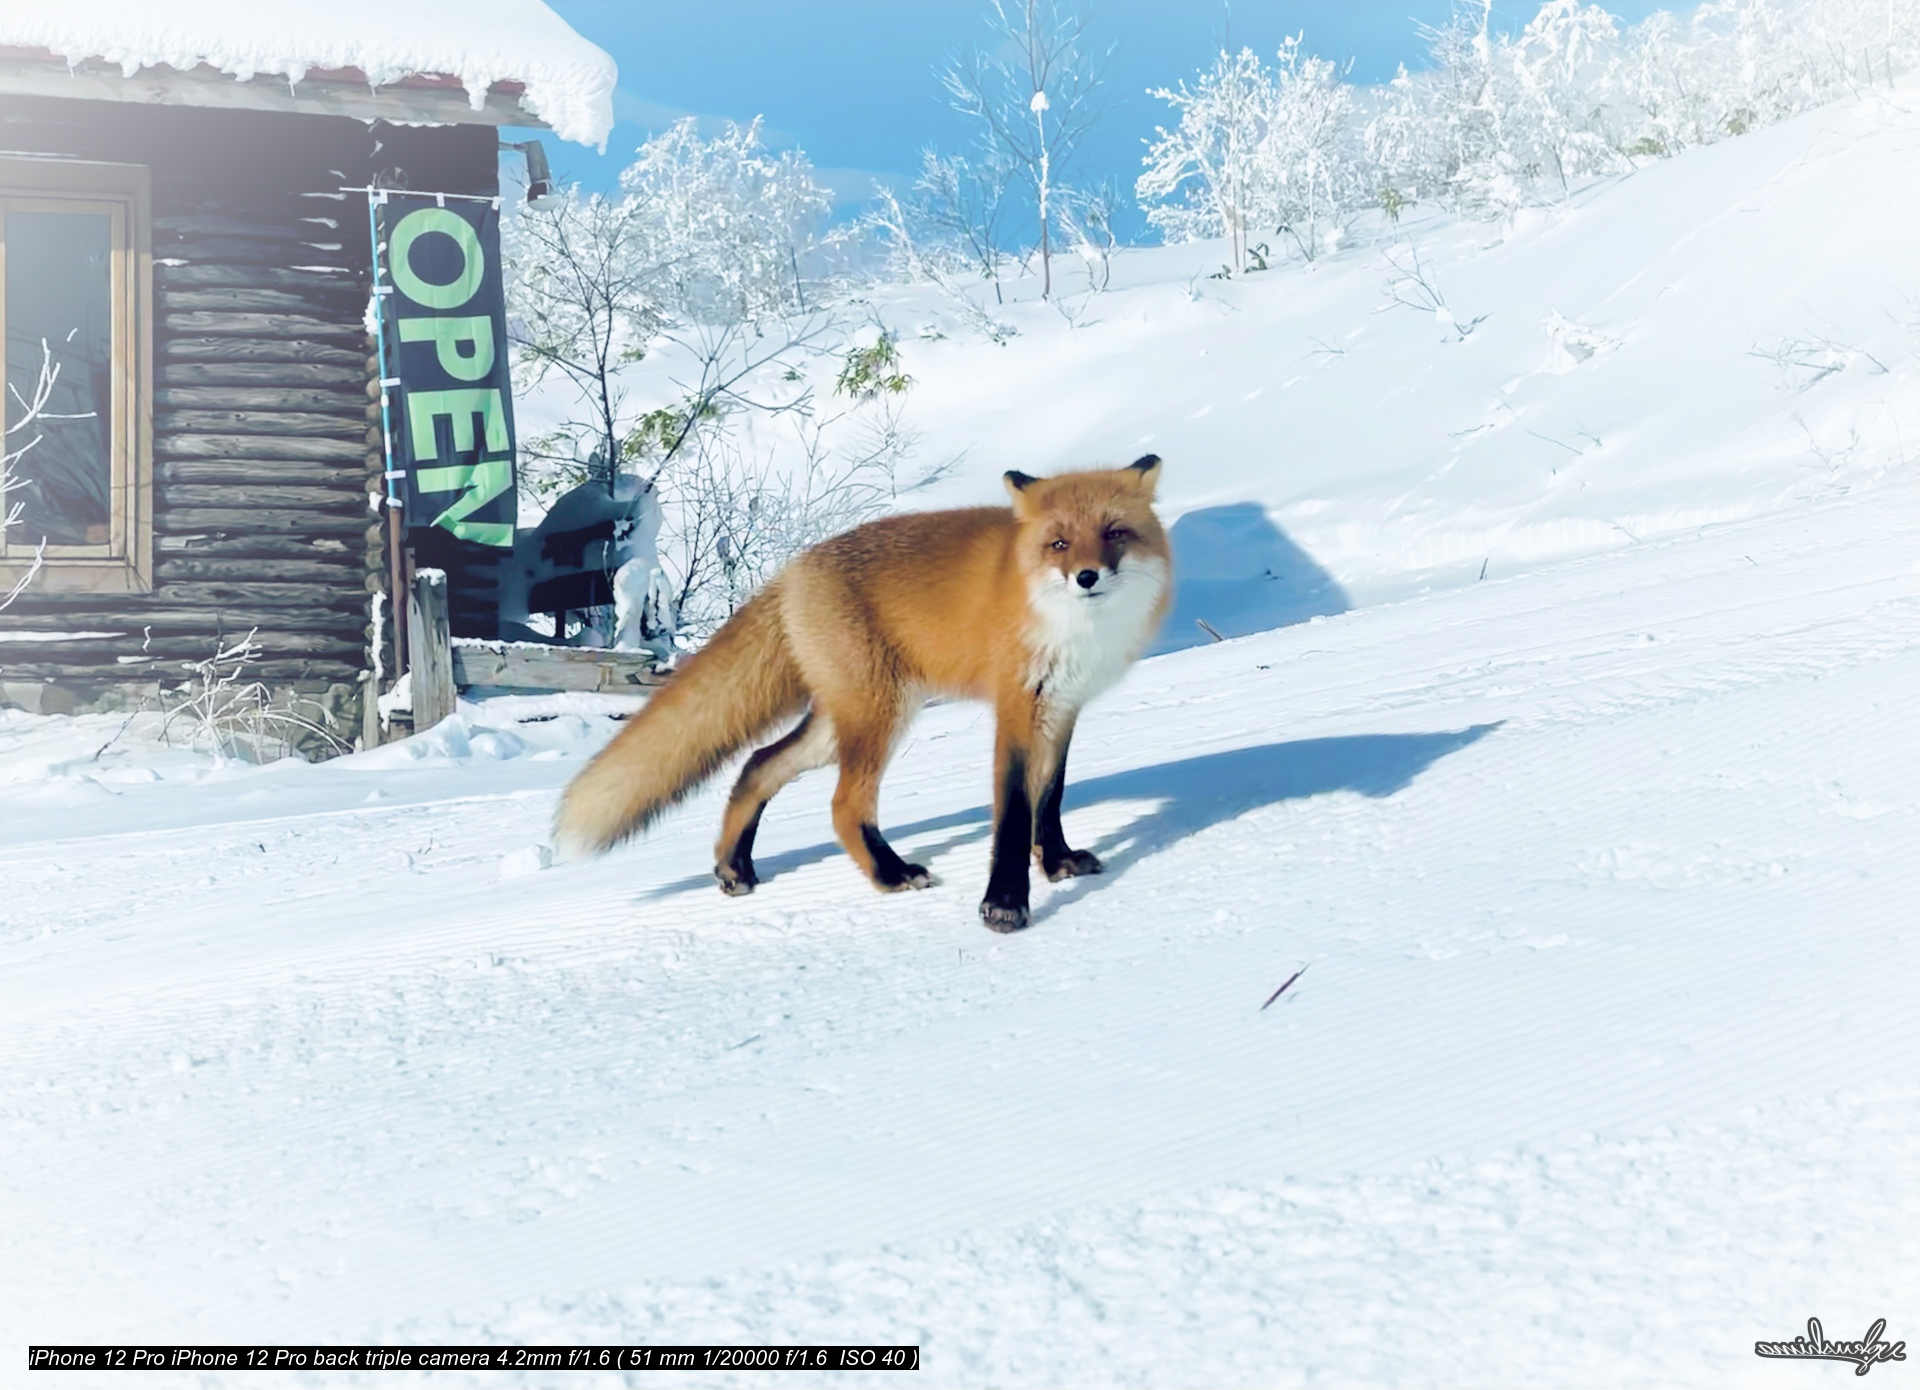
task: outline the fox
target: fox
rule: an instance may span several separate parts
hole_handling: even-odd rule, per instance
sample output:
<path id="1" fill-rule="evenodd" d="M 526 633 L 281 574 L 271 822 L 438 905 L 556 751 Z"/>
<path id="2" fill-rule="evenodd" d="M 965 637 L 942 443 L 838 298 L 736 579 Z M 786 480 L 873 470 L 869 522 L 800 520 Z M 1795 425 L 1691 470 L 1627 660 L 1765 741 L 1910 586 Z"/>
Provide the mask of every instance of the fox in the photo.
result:
<path id="1" fill-rule="evenodd" d="M 759 884 L 752 855 L 761 818 L 771 798 L 801 773 L 838 762 L 831 825 L 855 865 L 883 892 L 924 889 L 933 882 L 926 867 L 903 860 L 878 829 L 878 788 L 891 755 L 927 697 L 942 696 L 990 701 L 996 716 L 990 870 L 979 913 L 986 928 L 1005 934 L 1029 924 L 1031 861 L 1052 881 L 1103 872 L 1098 856 L 1069 847 L 1060 822 L 1068 751 L 1082 707 L 1122 677 L 1156 632 L 1171 602 L 1173 575 L 1169 540 L 1153 509 L 1162 461 L 1150 453 L 1127 466 L 1036 477 L 1014 470 L 1003 475 L 1011 505 L 896 515 L 875 520 L 814 546 L 789 563 L 664 684 L 630 722 L 568 785 L 556 813 L 553 844 L 563 859 L 597 854 L 642 831 L 750 744 L 797 717 L 789 731 L 747 756 L 727 802 L 715 850 L 714 877 L 729 896 L 751 893 Z"/>

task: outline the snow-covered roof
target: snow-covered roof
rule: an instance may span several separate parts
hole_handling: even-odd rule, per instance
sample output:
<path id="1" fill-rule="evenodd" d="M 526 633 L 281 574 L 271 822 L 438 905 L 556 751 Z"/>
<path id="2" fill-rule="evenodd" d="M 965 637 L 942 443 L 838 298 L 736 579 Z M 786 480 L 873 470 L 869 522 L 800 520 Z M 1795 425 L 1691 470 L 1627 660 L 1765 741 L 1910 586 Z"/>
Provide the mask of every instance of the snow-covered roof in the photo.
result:
<path id="1" fill-rule="evenodd" d="M 583 38 L 540 0 L 211 0 L 62 0 L 55 4 L 0 3 L 0 48 L 50 53 L 73 67 L 93 61 L 117 65 L 125 79 L 162 67 L 181 73 L 212 69 L 244 84 L 261 75 L 282 79 L 296 94 L 302 82 L 351 78 L 376 89 L 427 78 L 457 79 L 473 111 L 482 112 L 496 83 L 517 94 L 520 109 L 564 138 L 602 147 L 613 124 L 612 99 L 617 73 L 612 57 Z"/>

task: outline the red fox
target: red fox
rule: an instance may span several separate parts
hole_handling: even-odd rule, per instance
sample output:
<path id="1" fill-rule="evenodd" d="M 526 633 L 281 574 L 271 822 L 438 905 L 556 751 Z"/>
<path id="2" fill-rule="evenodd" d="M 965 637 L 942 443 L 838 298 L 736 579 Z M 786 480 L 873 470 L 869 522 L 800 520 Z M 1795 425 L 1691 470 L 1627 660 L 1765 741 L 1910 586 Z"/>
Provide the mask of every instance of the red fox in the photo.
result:
<path id="1" fill-rule="evenodd" d="M 881 891 L 925 888 L 931 881 L 926 868 L 902 860 L 877 829 L 878 786 L 891 751 L 926 696 L 939 694 L 991 700 L 998 716 L 991 871 L 980 914 L 988 928 L 1009 933 L 1028 925 L 1030 854 L 1051 880 L 1102 872 L 1097 857 L 1066 845 L 1060 815 L 1067 751 L 1081 706 L 1119 679 L 1151 638 L 1171 599 L 1171 559 L 1167 537 L 1151 508 L 1161 461 L 1151 454 L 1124 468 L 1037 478 L 1015 471 L 1004 475 L 1013 506 L 893 516 L 864 525 L 802 553 L 731 618 L 567 788 L 556 817 L 555 842 L 564 855 L 600 851 L 641 830 L 769 728 L 799 714 L 795 727 L 746 759 L 724 814 L 714 872 L 723 891 L 737 896 L 757 887 L 751 847 L 767 802 L 798 774 L 837 760 L 840 774 L 832 805 L 833 829 L 849 855 Z"/>

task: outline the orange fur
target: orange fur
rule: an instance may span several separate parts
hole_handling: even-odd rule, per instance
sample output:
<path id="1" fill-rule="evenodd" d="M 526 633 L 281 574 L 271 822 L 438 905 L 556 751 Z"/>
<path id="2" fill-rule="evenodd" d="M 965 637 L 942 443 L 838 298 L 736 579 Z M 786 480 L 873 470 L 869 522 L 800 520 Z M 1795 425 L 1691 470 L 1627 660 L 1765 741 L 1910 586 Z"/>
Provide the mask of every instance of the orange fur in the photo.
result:
<path id="1" fill-rule="evenodd" d="M 733 793 L 716 850 L 716 875 L 729 893 L 752 890 L 751 843 L 763 805 L 795 774 L 834 759 L 841 765 L 832 822 L 850 857 L 885 891 L 927 885 L 926 871 L 901 861 L 876 830 L 878 785 L 892 748 L 926 695 L 988 699 L 998 712 L 995 868 L 983 914 L 999 930 L 1025 925 L 1028 851 L 1054 876 L 1098 871 L 1097 859 L 1065 848 L 1058 831 L 1058 785 L 1079 704 L 1119 676 L 1151 636 L 1171 597 L 1168 541 L 1151 507 L 1160 462 L 1150 457 L 1130 467 L 1036 479 L 1007 475 L 1014 506 L 892 516 L 860 527 L 802 554 L 693 657 L 568 788 L 556 819 L 556 841 L 567 851 L 598 851 L 639 830 L 753 740 L 806 709 L 801 725 L 748 760 Z M 1007 860 L 1018 843 L 1018 875 Z"/>

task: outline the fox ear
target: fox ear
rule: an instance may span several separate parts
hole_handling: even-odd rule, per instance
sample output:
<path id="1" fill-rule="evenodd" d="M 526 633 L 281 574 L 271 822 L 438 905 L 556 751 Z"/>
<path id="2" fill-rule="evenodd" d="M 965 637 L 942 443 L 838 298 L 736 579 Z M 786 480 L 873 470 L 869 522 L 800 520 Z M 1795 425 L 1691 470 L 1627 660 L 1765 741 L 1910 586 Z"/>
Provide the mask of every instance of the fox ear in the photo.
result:
<path id="1" fill-rule="evenodd" d="M 1147 453 L 1129 466 L 1129 470 L 1138 473 L 1139 486 L 1151 496 L 1157 486 L 1162 460 L 1156 455 Z"/>
<path id="2" fill-rule="evenodd" d="M 1004 475 L 1004 482 L 1009 494 L 1017 504 L 1021 501 L 1024 490 L 1039 480 L 1018 470 L 1009 470 Z"/>

